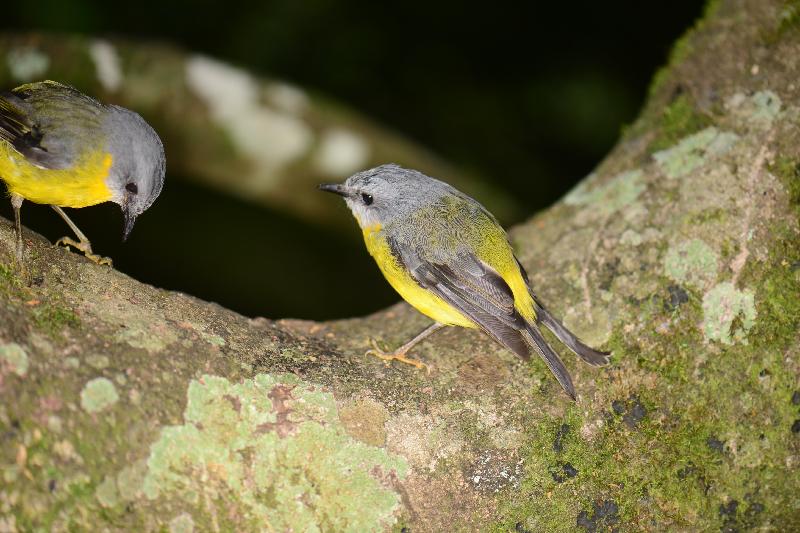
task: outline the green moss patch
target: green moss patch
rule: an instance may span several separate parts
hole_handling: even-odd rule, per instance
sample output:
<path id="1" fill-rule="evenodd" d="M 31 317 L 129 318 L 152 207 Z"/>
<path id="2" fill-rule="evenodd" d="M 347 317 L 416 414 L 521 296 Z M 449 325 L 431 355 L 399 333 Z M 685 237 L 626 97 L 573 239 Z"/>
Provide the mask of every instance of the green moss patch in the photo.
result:
<path id="1" fill-rule="evenodd" d="M 711 124 L 710 118 L 696 111 L 690 97 L 685 94 L 681 94 L 661 112 L 658 128 L 658 137 L 651 145 L 651 150 L 656 151 L 664 149 L 675 144 L 684 137 L 699 131 L 707 127 Z"/>
<path id="2" fill-rule="evenodd" d="M 74 328 L 80 326 L 80 318 L 70 309 L 61 305 L 52 303 L 46 303 L 35 308 L 33 314 L 34 320 L 36 327 L 51 335 L 55 335 L 65 328 L 69 327 Z"/>

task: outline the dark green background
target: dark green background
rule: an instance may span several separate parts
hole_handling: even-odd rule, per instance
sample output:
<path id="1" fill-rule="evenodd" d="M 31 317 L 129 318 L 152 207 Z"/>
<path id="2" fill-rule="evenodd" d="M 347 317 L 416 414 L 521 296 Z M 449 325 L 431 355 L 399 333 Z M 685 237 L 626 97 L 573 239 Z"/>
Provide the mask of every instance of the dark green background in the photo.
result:
<path id="1" fill-rule="evenodd" d="M 701 14 L 703 1 L 647 2 L 488 2 L 472 7 L 457 1 L 400 2 L 301 0 L 222 2 L 201 1 L 171 2 L 113 2 L 43 0 L 34 4 L 18 2 L 5 5 L 0 26 L 6 30 L 47 30 L 167 41 L 215 56 L 332 97 L 417 141 L 457 165 L 510 191 L 526 209 L 507 225 L 553 202 L 590 171 L 615 142 L 623 126 L 633 120 L 643 100 L 652 74 L 666 59 L 671 43 Z M 396 300 L 358 241 L 354 225 L 352 236 L 330 235 L 318 227 L 227 198 L 221 198 L 168 172 L 168 185 L 153 208 L 142 217 L 128 245 L 119 245 L 120 216 L 111 205 L 81 210 L 75 217 L 101 253 L 113 256 L 118 267 L 144 281 L 216 301 L 250 315 L 329 318 L 369 312 Z M 54 239 L 67 230 L 47 208 L 26 205 L 24 223 Z"/>

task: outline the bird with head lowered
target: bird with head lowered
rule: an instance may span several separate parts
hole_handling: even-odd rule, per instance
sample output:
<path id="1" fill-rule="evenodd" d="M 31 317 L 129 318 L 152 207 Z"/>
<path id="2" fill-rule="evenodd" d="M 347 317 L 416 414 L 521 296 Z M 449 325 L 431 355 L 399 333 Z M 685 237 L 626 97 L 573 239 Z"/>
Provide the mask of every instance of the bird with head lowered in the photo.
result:
<path id="1" fill-rule="evenodd" d="M 163 146 L 157 134 L 138 114 L 119 106 L 103 104 L 71 87 L 52 81 L 43 81 L 20 86 L 8 92 L 0 92 L 0 180 L 4 181 L 10 194 L 15 216 L 17 245 L 16 254 L 18 262 L 24 267 L 20 210 L 24 200 L 49 205 L 65 220 L 79 240 L 64 237 L 56 243 L 75 247 L 96 263 L 111 265 L 111 260 L 94 254 L 90 242 L 61 208 L 81 208 L 109 201 L 119 204 L 124 217 L 123 241 L 127 239 L 137 217 L 151 206 L 162 190 L 165 174 L 165 159 Z"/>
<path id="2" fill-rule="evenodd" d="M 541 333 L 539 326 L 544 325 L 565 345 L 587 363 L 597 366 L 609 363 L 609 353 L 596 350 L 583 343 L 547 310 L 531 289 L 526 272 L 515 256 L 505 231 L 494 218 L 480 203 L 449 185 L 416 171 L 389 164 L 354 174 L 342 184 L 322 184 L 319 189 L 343 196 L 361 228 L 367 248 L 391 286 L 416 309 L 434 320 L 434 324 L 392 353 L 383 352 L 372 340 L 374 349 L 367 352 L 387 361 L 398 360 L 422 368 L 424 364 L 405 355 L 413 346 L 444 325 L 479 329 L 527 361 L 533 349 L 540 355 L 571 399 L 577 398 L 569 371 Z"/>

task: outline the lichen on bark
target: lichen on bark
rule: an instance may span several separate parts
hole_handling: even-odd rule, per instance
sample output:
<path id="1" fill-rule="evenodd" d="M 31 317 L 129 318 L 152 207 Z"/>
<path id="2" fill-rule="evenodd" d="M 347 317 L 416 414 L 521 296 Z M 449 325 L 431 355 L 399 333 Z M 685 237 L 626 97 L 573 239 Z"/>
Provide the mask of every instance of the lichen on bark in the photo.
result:
<path id="1" fill-rule="evenodd" d="M 788 4 L 772 0 L 720 1 L 686 37 L 661 75 L 641 116 L 591 176 L 560 203 L 510 231 L 537 294 L 582 337 L 615 352 L 610 367 L 593 369 L 564 354 L 580 397 L 571 404 L 540 361 L 522 362 L 477 332 L 449 328 L 418 347 L 416 355 L 432 365 L 429 374 L 363 357 L 371 337 L 397 344 L 426 325 L 426 320 L 403 303 L 369 317 L 322 323 L 247 318 L 188 296 L 153 288 L 26 235 L 33 285 L 22 284 L 12 267 L 13 235 L 9 224 L 0 224 L 0 436 L 0 523 L 7 529 L 67 529 L 200 530 L 295 528 L 530 531 L 619 530 L 794 530 L 800 528 L 800 435 L 800 298 L 800 97 L 797 88 L 800 30 L 784 19 Z M 346 489 L 341 500 L 327 496 L 332 484 Z M 287 501 L 298 511 L 287 515 Z"/>

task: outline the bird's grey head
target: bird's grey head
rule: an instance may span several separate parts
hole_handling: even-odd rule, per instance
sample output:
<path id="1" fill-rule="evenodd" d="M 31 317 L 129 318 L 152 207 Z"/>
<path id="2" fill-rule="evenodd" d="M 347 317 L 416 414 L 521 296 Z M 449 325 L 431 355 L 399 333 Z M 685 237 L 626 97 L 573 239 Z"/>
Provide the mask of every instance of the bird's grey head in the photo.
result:
<path id="1" fill-rule="evenodd" d="M 125 220 L 123 240 L 127 239 L 138 216 L 150 207 L 160 194 L 164 184 L 166 163 L 162 142 L 151 126 L 138 114 L 119 106 L 108 106 L 109 112 L 104 125 L 107 138 L 107 145 L 113 160 L 107 183 L 112 193 L 112 201 L 120 205 Z"/>
<path id="2" fill-rule="evenodd" d="M 407 169 L 395 164 L 386 164 L 351 175 L 343 184 L 325 184 L 318 186 L 322 190 L 338 194 L 344 197 L 345 201 L 362 228 L 373 226 L 377 224 L 385 225 L 393 220 L 409 214 L 427 203 L 431 203 L 439 199 L 442 195 L 455 191 L 449 185 L 415 170 Z"/>

